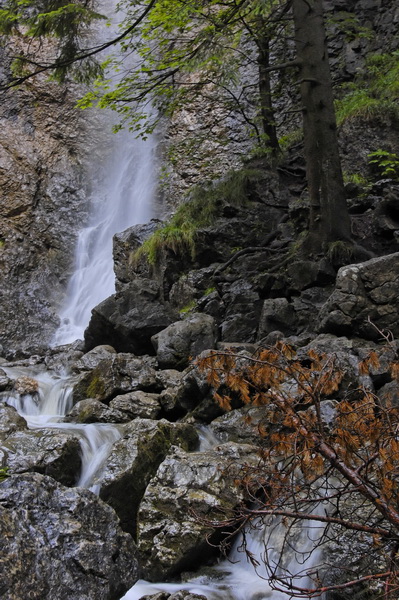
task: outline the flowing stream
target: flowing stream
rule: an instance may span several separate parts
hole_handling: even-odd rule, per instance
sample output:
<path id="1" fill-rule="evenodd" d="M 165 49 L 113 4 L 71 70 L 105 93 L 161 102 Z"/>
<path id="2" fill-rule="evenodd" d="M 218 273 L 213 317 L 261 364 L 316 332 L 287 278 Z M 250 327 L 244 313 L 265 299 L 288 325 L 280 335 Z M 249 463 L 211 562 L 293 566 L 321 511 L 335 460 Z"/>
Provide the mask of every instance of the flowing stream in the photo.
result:
<path id="1" fill-rule="evenodd" d="M 320 551 L 314 547 L 322 535 L 324 527 L 313 521 L 302 523 L 288 533 L 281 520 L 276 518 L 267 528 L 258 522 L 251 531 L 246 531 L 246 549 L 258 564 L 248 560 L 247 556 L 242 547 L 242 537 L 238 537 L 230 553 L 228 560 L 224 560 L 214 568 L 211 574 L 197 577 L 186 583 L 151 583 L 140 579 L 120 600 L 139 600 L 144 596 L 165 592 L 171 594 L 183 589 L 191 593 L 205 596 L 210 600 L 287 600 L 287 594 L 273 589 L 269 583 L 264 561 L 266 554 L 268 563 L 276 566 L 276 572 L 282 577 L 293 577 L 294 584 L 304 588 L 313 586 L 307 574 L 314 573 L 317 569 L 320 558 Z M 319 510 L 324 508 L 321 500 Z"/>
<path id="2" fill-rule="evenodd" d="M 37 382 L 38 387 L 37 392 L 20 394 L 16 392 L 10 393 L 4 397 L 5 402 L 16 409 L 20 415 L 24 417 L 30 429 L 62 429 L 74 434 L 79 438 L 81 450 L 81 471 L 76 482 L 77 486 L 89 488 L 95 493 L 99 493 L 99 487 L 92 484 L 104 465 L 114 442 L 121 437 L 121 427 L 114 424 L 82 424 L 63 422 L 63 417 L 72 409 L 72 386 L 75 378 L 67 376 L 58 376 L 45 371 L 36 371 L 30 368 L 6 367 L 4 365 L 3 369 L 10 378 L 23 381 L 28 379 Z"/>

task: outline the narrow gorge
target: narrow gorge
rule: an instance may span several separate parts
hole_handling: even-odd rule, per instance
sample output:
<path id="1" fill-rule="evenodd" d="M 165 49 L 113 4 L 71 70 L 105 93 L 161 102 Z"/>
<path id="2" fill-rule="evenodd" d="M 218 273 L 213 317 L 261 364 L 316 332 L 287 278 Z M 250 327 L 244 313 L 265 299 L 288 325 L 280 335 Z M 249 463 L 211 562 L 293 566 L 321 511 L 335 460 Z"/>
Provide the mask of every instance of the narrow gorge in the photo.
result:
<path id="1" fill-rule="evenodd" d="M 0 48 L 0 182 L 0 271 L 3 283 L 0 322 L 0 598 L 6 600 L 281 600 L 292 597 L 328 600 L 395 600 L 399 594 L 399 454 L 398 319 L 399 297 L 399 43 L 397 33 L 399 10 L 393 0 L 321 2 L 326 26 L 338 124 L 338 141 L 351 236 L 315 246 L 319 223 L 307 153 L 309 141 L 300 134 L 299 114 L 305 112 L 296 84 L 299 73 L 273 72 L 271 82 L 279 149 L 266 146 L 257 119 L 257 96 L 249 82 L 258 74 L 258 55 L 248 23 L 257 28 L 267 10 L 271 62 L 292 62 L 296 56 L 290 2 L 272 1 L 260 10 L 247 1 L 243 21 L 248 34 L 232 44 L 243 62 L 229 84 L 215 85 L 217 58 L 199 55 L 195 68 L 208 70 L 206 84 L 196 87 L 195 71 L 183 70 L 182 85 L 196 90 L 193 97 L 179 96 L 179 73 L 142 110 L 157 126 L 146 125 L 143 138 L 136 136 L 139 113 L 118 132 L 112 130 L 130 106 L 141 79 L 129 80 L 129 101 L 117 99 L 116 106 L 77 108 L 76 103 L 92 89 L 86 80 L 51 81 L 45 71 L 14 86 L 15 56 L 22 51 L 24 30 L 10 38 L 6 25 L 10 4 L 0 15 L 5 42 Z M 140 23 L 144 49 L 131 38 L 124 38 L 117 76 L 119 83 L 128 70 L 123 58 L 144 60 L 159 32 L 162 63 L 142 67 L 146 78 L 158 76 L 180 44 L 166 45 L 160 32 L 164 21 L 167 41 L 172 31 L 158 1 L 136 6 L 126 3 L 122 25 L 131 27 L 142 8 L 153 30 Z M 225 44 L 217 30 L 210 48 L 223 47 L 219 62 L 232 69 Z M 272 31 L 273 18 L 281 9 L 285 33 Z M 197 26 L 209 15 L 192 2 Z M 182 44 L 186 15 L 179 5 L 179 23 Z M 38 9 L 30 2 L 29 19 Z M 328 184 L 320 179 L 320 196 Z"/>

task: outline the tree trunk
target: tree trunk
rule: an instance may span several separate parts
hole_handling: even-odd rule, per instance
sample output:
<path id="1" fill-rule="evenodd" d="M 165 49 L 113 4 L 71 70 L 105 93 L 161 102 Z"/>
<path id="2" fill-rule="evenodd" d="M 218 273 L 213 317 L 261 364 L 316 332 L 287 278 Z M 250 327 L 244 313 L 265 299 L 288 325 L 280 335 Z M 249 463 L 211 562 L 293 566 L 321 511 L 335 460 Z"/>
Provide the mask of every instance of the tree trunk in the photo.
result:
<path id="1" fill-rule="evenodd" d="M 351 240 L 350 219 L 346 203 L 338 145 L 331 78 L 323 17 L 323 0 L 292 0 L 297 56 L 300 62 L 300 86 L 303 115 L 303 124 L 308 186 L 310 201 L 310 218 L 309 231 L 312 250 L 319 251 L 328 244 L 338 240 Z"/>

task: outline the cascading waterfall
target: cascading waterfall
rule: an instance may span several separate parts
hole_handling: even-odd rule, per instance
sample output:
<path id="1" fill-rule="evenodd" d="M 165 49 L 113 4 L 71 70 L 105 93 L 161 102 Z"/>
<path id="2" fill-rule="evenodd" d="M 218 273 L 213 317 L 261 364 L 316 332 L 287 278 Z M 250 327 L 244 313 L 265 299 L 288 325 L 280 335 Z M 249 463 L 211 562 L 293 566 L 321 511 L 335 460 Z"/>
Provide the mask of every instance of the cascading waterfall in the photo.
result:
<path id="1" fill-rule="evenodd" d="M 113 134 L 109 123 L 109 134 L 105 142 L 109 150 L 105 163 L 97 171 L 103 175 L 94 185 L 91 199 L 92 213 L 89 225 L 80 231 L 75 256 L 75 269 L 68 286 L 66 297 L 60 316 L 61 323 L 52 342 L 53 346 L 70 343 L 83 337 L 84 330 L 88 325 L 92 308 L 115 292 L 112 250 L 112 239 L 114 234 L 124 230 L 131 225 L 148 222 L 152 216 L 155 185 L 155 136 L 151 136 L 146 140 L 135 138 L 129 131 L 122 131 L 117 134 Z"/>
<path id="2" fill-rule="evenodd" d="M 31 393 L 10 393 L 4 396 L 5 402 L 16 409 L 19 414 L 24 417 L 30 429 L 62 429 L 76 435 L 80 441 L 82 466 L 76 485 L 80 487 L 86 487 L 99 494 L 99 487 L 92 483 L 104 464 L 114 442 L 121 437 L 121 427 L 114 424 L 80 424 L 63 422 L 62 418 L 72 409 L 72 387 L 74 379 L 68 376 L 57 376 L 46 371 L 38 372 L 29 368 L 7 367 L 2 367 L 8 376 L 13 379 L 27 378 L 36 382 L 38 387 L 37 392 Z"/>

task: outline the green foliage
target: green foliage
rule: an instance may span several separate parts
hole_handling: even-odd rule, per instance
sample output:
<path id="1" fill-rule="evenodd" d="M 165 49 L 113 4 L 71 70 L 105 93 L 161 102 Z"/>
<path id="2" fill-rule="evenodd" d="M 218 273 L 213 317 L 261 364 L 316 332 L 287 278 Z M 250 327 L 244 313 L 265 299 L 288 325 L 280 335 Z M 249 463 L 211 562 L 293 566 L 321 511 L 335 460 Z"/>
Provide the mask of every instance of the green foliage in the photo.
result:
<path id="1" fill-rule="evenodd" d="M 384 122 L 391 120 L 399 120 L 399 106 L 397 100 L 399 93 L 399 50 L 390 54 L 373 55 L 367 59 L 365 69 L 355 77 L 353 82 L 344 86 L 348 93 L 336 103 L 337 118 L 338 126 L 351 119 L 359 118 L 366 121 L 373 120 Z"/>
<path id="2" fill-rule="evenodd" d="M 303 137 L 303 132 L 302 128 L 298 128 L 294 130 L 283 136 L 279 140 L 279 144 L 282 151 L 286 151 L 296 144 L 302 141 Z"/>
<path id="3" fill-rule="evenodd" d="M 9 472 L 7 467 L 0 467 L 0 482 L 4 481 L 4 480 L 10 476 Z"/>
<path id="4" fill-rule="evenodd" d="M 387 177 L 395 179 L 399 179 L 399 157 L 396 153 L 392 153 L 386 150 L 378 149 L 378 150 L 368 154 L 369 163 L 379 176 L 383 177 Z"/>
<path id="5" fill-rule="evenodd" d="M 363 26 L 355 14 L 345 11 L 338 11 L 331 16 L 327 21 L 329 25 L 335 26 L 339 31 L 345 35 L 348 42 L 357 39 L 364 38 L 369 40 L 374 38 L 374 33 L 370 27 Z"/>
<path id="6" fill-rule="evenodd" d="M 367 188 L 370 187 L 370 182 L 366 177 L 359 173 L 351 173 L 345 172 L 343 173 L 344 183 L 353 183 L 361 187 Z"/>
<path id="7" fill-rule="evenodd" d="M 195 259 L 196 250 L 195 241 L 198 229 L 212 224 L 216 218 L 220 216 L 222 207 L 226 202 L 237 206 L 244 205 L 248 200 L 248 192 L 250 179 L 259 175 L 257 170 L 244 170 L 230 173 L 226 178 L 216 184 L 212 184 L 207 187 L 198 187 L 194 188 L 188 200 L 179 206 L 176 212 L 168 223 L 153 233 L 134 254 L 132 260 L 134 264 L 141 256 L 145 256 L 150 264 L 154 265 L 158 262 L 161 252 L 167 249 L 178 255 L 189 255 L 191 259 Z"/>
<path id="8" fill-rule="evenodd" d="M 353 244 L 344 241 L 338 240 L 329 244 L 328 245 L 326 255 L 331 264 L 335 267 L 340 267 L 352 263 L 354 259 L 354 249 Z"/>

